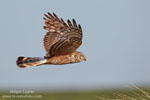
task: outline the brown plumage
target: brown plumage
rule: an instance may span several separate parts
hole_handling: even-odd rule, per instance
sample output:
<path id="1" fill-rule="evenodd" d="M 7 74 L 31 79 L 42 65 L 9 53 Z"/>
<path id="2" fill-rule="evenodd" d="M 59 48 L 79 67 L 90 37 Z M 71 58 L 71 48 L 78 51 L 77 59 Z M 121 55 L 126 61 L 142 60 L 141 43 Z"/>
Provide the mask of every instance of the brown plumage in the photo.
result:
<path id="1" fill-rule="evenodd" d="M 82 29 L 79 23 L 79 26 L 73 18 L 72 22 L 72 24 L 70 20 L 67 20 L 68 24 L 66 24 L 62 18 L 59 19 L 54 12 L 53 14 L 48 13 L 47 15 L 46 13 L 44 18 L 43 18 L 45 21 L 45 25 L 47 25 L 42 27 L 48 31 L 45 36 L 43 40 L 44 44 L 44 47 L 46 51 L 46 56 L 42 57 L 18 57 L 17 61 L 16 61 L 18 66 L 22 68 L 27 67 L 34 66 L 38 66 L 44 64 L 57 64 L 61 65 L 62 64 L 66 64 L 80 62 L 86 59 L 83 53 L 75 51 L 80 47 L 80 46 L 82 43 Z"/>

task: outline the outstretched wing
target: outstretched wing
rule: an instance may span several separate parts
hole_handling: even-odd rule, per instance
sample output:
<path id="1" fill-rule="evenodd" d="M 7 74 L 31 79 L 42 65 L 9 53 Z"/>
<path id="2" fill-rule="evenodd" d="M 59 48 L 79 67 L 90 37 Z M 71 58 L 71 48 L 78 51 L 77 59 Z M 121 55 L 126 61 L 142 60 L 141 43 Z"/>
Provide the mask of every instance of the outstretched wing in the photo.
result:
<path id="1" fill-rule="evenodd" d="M 82 43 L 82 30 L 80 25 L 77 26 L 76 22 L 73 18 L 73 25 L 69 19 L 68 22 L 68 26 L 61 17 L 61 19 L 60 19 L 57 17 L 55 13 L 53 13 L 53 15 L 49 13 L 44 15 L 46 16 L 43 18 L 45 21 L 46 26 L 42 27 L 47 30 L 48 30 L 48 31 L 44 38 L 44 45 L 45 49 L 47 52 L 47 57 L 50 57 L 62 55 L 73 53 Z"/>

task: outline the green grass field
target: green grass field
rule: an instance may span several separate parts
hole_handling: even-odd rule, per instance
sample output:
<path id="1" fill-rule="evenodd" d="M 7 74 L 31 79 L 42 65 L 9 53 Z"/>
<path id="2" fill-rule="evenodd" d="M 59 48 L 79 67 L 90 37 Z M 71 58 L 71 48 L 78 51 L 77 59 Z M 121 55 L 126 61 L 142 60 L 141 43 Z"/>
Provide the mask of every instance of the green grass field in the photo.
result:
<path id="1" fill-rule="evenodd" d="M 13 93 L 1 92 L 0 95 L 0 100 L 150 100 L 150 88 L 141 88 L 135 87 L 134 89 L 114 90 L 94 91 L 77 91 L 72 92 L 74 91 L 68 92 L 43 92 L 31 93 L 25 94 L 27 93 L 22 94 L 22 93 L 15 94 Z"/>

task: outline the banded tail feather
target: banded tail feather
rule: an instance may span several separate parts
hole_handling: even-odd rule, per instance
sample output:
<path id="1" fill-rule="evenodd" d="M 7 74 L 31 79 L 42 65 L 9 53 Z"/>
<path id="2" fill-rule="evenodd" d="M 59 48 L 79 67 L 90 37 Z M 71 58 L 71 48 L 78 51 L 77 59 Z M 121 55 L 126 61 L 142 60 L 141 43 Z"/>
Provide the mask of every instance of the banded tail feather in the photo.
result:
<path id="1" fill-rule="evenodd" d="M 24 57 L 20 56 L 20 58 L 19 56 L 16 62 L 18 66 L 18 67 L 23 68 L 35 66 L 38 66 L 46 63 L 47 61 L 47 59 L 43 57 Z"/>

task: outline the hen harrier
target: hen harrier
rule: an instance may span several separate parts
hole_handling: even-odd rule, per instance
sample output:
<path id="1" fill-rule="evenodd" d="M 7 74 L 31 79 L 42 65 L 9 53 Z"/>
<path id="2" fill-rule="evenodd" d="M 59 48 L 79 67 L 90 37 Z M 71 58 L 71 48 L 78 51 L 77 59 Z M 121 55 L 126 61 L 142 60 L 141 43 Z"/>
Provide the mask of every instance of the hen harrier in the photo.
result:
<path id="1" fill-rule="evenodd" d="M 73 18 L 72 22 L 72 24 L 70 20 L 67 20 L 68 24 L 64 22 L 64 21 L 62 18 L 58 18 L 55 13 L 52 14 L 48 13 L 47 15 L 46 13 L 44 18 L 46 27 L 45 25 L 43 28 L 48 31 L 45 36 L 43 40 L 45 49 L 46 51 L 46 56 L 42 57 L 21 57 L 23 56 L 18 57 L 17 62 L 16 60 L 17 65 L 21 68 L 29 67 L 33 66 L 37 66 L 45 64 L 51 64 L 58 65 L 74 63 L 81 62 L 81 61 L 86 60 L 86 58 L 85 56 L 82 52 L 76 51 L 82 43 L 82 29 L 79 23 L 78 26 L 76 22 Z"/>

